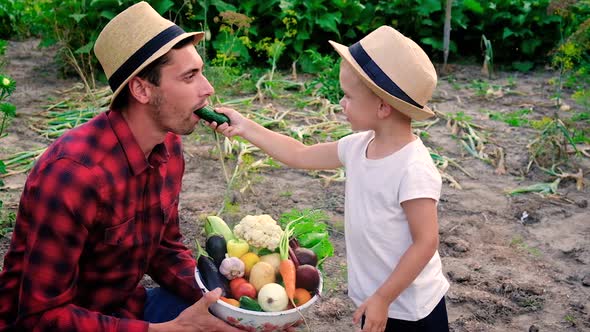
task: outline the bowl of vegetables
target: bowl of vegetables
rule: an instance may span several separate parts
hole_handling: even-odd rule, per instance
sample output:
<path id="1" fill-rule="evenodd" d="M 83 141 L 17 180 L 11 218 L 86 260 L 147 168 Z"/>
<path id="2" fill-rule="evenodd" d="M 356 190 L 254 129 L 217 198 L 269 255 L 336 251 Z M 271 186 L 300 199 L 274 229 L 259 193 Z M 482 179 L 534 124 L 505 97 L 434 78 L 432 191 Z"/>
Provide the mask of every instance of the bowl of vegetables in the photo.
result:
<path id="1" fill-rule="evenodd" d="M 236 327 L 246 331 L 282 331 L 305 323 L 305 314 L 321 297 L 323 281 L 318 265 L 318 256 L 312 249 L 302 247 L 294 233 L 293 223 L 303 218 L 293 220 L 284 225 L 284 231 L 269 215 L 245 216 L 232 231 L 221 218 L 214 216 L 208 217 L 205 226 L 207 241 L 204 249 L 197 243 L 198 252 L 195 279 L 201 290 L 205 293 L 218 287 L 222 289 L 221 298 L 210 306 L 210 310 L 215 316 Z"/>
<path id="2" fill-rule="evenodd" d="M 322 283 L 323 281 L 320 275 L 320 285 L 317 291 L 308 301 L 301 305 L 294 308 L 288 305 L 285 310 L 271 312 L 259 311 L 258 295 L 256 300 L 251 301 L 244 298 L 233 303 L 225 302 L 232 298 L 221 299 L 211 305 L 210 310 L 215 316 L 223 320 L 229 324 L 246 331 L 266 331 L 270 332 L 275 331 L 283 331 L 291 327 L 295 327 L 303 324 L 306 311 L 320 298 L 322 290 Z M 282 297 L 280 288 L 275 286 L 266 288 L 266 294 L 262 295 L 267 299 Z M 196 269 L 195 276 L 198 285 L 204 293 L 209 291 L 204 284 L 200 274 Z M 305 297 L 304 294 L 299 296 Z M 243 307 L 245 302 L 246 308 Z M 279 284 L 274 284 L 280 286 Z"/>

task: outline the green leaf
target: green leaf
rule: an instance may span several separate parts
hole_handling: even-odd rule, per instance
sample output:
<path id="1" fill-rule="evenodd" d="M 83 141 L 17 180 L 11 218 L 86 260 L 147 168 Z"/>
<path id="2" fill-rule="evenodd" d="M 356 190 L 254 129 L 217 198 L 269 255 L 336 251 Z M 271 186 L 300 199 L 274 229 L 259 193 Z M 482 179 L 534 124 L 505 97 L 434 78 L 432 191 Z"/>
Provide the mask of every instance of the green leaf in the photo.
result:
<path id="1" fill-rule="evenodd" d="M 538 46 L 540 46 L 542 42 L 540 39 L 530 38 L 529 39 L 525 39 L 522 43 L 522 52 L 525 54 L 530 55 L 534 54 L 534 53 Z"/>
<path id="2" fill-rule="evenodd" d="M 68 16 L 72 18 L 78 23 L 80 23 L 80 22 L 83 18 L 87 16 L 87 14 L 72 14 Z"/>
<path id="3" fill-rule="evenodd" d="M 0 162 L 0 174 L 5 174 L 7 173 L 5 164 L 4 163 L 1 159 Z M 0 181 L 0 186 L 4 186 L 3 185 Z M 0 207 L 1 209 L 1 205 L 2 201 L 0 201 Z"/>
<path id="4" fill-rule="evenodd" d="M 109 8 L 121 6 L 122 4 L 121 0 L 92 0 L 90 4 L 91 9 L 92 8 L 95 8 L 99 6 L 103 6 L 103 8 Z"/>
<path id="5" fill-rule="evenodd" d="M 428 0 L 426 1 L 420 1 L 420 5 L 417 9 L 418 13 L 422 16 L 428 17 L 429 16 L 433 13 L 442 10 L 442 8 L 441 1 L 437 0 Z"/>
<path id="6" fill-rule="evenodd" d="M 16 106 L 8 102 L 2 102 L 4 103 L 0 103 L 0 113 L 2 113 L 6 115 L 4 116 L 12 117 L 16 116 Z"/>
<path id="7" fill-rule="evenodd" d="M 431 45 L 434 49 L 441 50 L 443 49 L 443 42 L 440 38 L 428 37 L 424 37 L 426 38 L 421 38 L 420 41 L 424 44 Z"/>
<path id="8" fill-rule="evenodd" d="M 109 20 L 110 20 L 116 16 L 116 13 L 112 11 L 108 10 L 103 10 L 100 14 L 100 16 L 105 18 Z"/>
<path id="9" fill-rule="evenodd" d="M 152 4 L 153 8 L 161 15 L 162 15 L 174 6 L 174 2 L 170 0 L 160 0 L 158 1 L 154 1 Z"/>
<path id="10" fill-rule="evenodd" d="M 484 10 L 479 1 L 473 0 L 465 0 L 463 4 L 466 9 L 478 14 L 483 14 Z"/>
<path id="11" fill-rule="evenodd" d="M 326 238 L 314 246 L 310 248 L 317 256 L 319 261 L 317 265 L 321 265 L 321 263 L 324 259 L 328 257 L 333 256 L 334 252 L 334 248 L 331 242 Z"/>
<path id="12" fill-rule="evenodd" d="M 533 68 L 534 64 L 533 62 L 529 61 L 515 61 L 517 62 L 513 62 L 512 65 L 515 69 L 521 72 L 527 72 L 531 70 Z"/>
<path id="13" fill-rule="evenodd" d="M 53 36 L 51 36 L 47 35 L 43 37 L 39 44 L 39 47 L 48 47 L 57 44 L 58 40 Z"/>
<path id="14" fill-rule="evenodd" d="M 325 30 L 330 31 L 332 31 L 338 34 L 340 33 L 338 29 L 338 24 L 340 21 L 341 17 L 341 13 L 326 13 L 321 17 L 317 19 L 317 22 L 319 26 Z"/>
<path id="15" fill-rule="evenodd" d="M 294 231 L 293 235 L 299 242 L 302 247 L 306 247 L 314 251 L 318 257 L 319 264 L 328 257 L 332 256 L 334 252 L 334 248 L 329 238 L 328 225 L 322 221 L 329 219 L 322 210 L 311 210 L 307 209 L 302 211 L 298 210 L 293 210 L 289 212 L 282 214 L 279 221 L 283 227 L 291 221 L 297 219 L 291 226 Z"/>
<path id="16" fill-rule="evenodd" d="M 310 232 L 312 233 L 307 233 L 303 234 L 297 238 L 301 246 L 306 248 L 310 248 L 316 245 L 326 238 L 328 238 L 328 233 L 326 232 Z"/>
<path id="17" fill-rule="evenodd" d="M 502 38 L 505 39 L 510 36 L 513 35 L 514 35 L 514 33 L 510 28 L 506 27 L 504 27 L 503 32 Z"/>
<path id="18" fill-rule="evenodd" d="M 94 45 L 94 42 L 92 41 L 79 48 L 74 52 L 77 54 L 90 54 Z"/>

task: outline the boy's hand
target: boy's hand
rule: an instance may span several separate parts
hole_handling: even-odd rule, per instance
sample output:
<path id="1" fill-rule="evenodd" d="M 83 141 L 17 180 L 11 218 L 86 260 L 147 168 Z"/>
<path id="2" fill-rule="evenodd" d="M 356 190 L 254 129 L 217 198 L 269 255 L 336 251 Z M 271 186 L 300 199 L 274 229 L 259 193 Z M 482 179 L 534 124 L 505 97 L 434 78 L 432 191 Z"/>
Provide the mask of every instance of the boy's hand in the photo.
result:
<path id="1" fill-rule="evenodd" d="M 359 324 L 364 313 L 365 316 L 365 322 L 362 331 L 375 332 L 384 332 L 388 318 L 388 314 L 389 302 L 381 296 L 377 294 L 373 294 L 357 309 L 353 315 L 353 324 Z"/>
<path id="2" fill-rule="evenodd" d="M 233 109 L 224 107 L 214 108 L 216 112 L 224 114 L 230 119 L 230 124 L 225 123 L 218 126 L 216 122 L 209 123 L 205 121 L 209 127 L 217 131 L 227 137 L 239 136 L 243 136 L 243 134 L 246 130 L 245 127 L 247 124 L 248 120 L 239 113 Z"/>

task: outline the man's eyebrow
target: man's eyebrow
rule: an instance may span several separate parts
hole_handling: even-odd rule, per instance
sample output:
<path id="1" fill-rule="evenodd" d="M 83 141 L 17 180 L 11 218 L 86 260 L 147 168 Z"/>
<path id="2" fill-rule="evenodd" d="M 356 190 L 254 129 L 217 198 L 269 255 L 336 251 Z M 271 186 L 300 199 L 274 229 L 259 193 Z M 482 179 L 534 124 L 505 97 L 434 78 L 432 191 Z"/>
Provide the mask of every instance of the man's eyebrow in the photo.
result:
<path id="1" fill-rule="evenodd" d="M 185 76 L 189 74 L 197 73 L 202 70 L 200 69 L 202 68 L 193 68 L 189 69 L 181 73 L 180 76 Z"/>

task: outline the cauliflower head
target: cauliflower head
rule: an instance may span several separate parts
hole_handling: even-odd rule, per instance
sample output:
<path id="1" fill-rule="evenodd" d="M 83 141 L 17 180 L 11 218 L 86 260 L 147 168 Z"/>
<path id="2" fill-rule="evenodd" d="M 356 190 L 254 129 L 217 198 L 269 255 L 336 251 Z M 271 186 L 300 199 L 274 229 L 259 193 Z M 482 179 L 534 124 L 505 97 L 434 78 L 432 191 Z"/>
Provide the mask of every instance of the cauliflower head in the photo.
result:
<path id="1" fill-rule="evenodd" d="M 270 215 L 265 214 L 263 215 L 247 215 L 234 227 L 233 232 L 236 237 L 244 239 L 251 246 L 259 248 L 266 248 L 273 251 L 279 246 L 280 239 L 283 233 L 283 231 L 277 223 Z"/>

